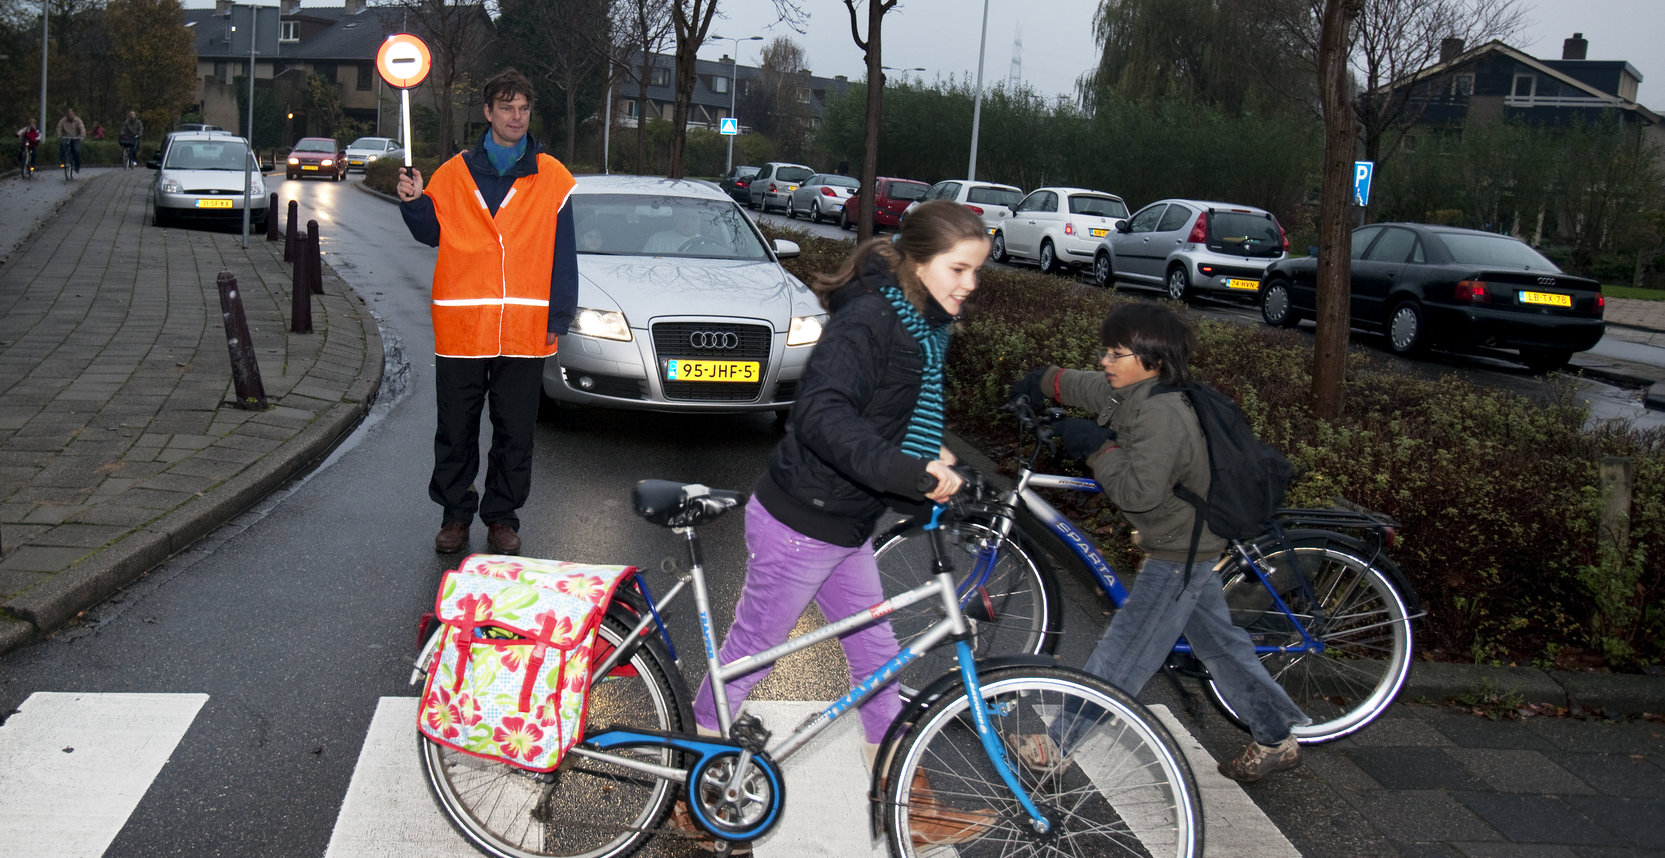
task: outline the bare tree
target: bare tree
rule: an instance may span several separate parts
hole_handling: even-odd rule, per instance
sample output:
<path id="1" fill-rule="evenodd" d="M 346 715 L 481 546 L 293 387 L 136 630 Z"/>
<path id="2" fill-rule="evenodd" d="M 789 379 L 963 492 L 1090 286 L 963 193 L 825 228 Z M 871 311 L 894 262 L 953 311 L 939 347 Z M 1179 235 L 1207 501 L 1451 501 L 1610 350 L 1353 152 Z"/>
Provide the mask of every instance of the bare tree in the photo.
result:
<path id="1" fill-rule="evenodd" d="M 635 172 L 646 172 L 646 132 L 647 109 L 650 102 L 647 94 L 656 55 L 662 52 L 671 31 L 670 0 L 615 0 L 613 12 L 616 37 L 610 73 L 636 84 L 637 106 L 635 145 Z"/>
<path id="2" fill-rule="evenodd" d="M 443 157 L 452 154 L 459 149 L 455 118 L 455 103 L 460 96 L 466 105 L 471 74 L 485 58 L 486 47 L 490 36 L 491 22 L 483 3 L 458 0 L 402 0 L 392 5 L 404 12 L 407 26 L 427 44 L 431 54 L 432 68 L 425 82 L 432 92 L 439 121 Z"/>
<path id="3" fill-rule="evenodd" d="M 1351 192 L 1350 183 L 1356 136 L 1347 69 L 1347 34 L 1364 0 L 1326 0 L 1322 12 L 1319 46 L 1319 88 L 1324 117 L 1325 145 L 1323 154 L 1316 306 L 1316 333 L 1312 371 L 1313 410 L 1320 419 L 1333 420 L 1341 414 L 1350 311 L 1350 241 L 1347 215 Z"/>
<path id="4" fill-rule="evenodd" d="M 761 54 L 759 85 L 750 91 L 745 99 L 744 114 L 755 118 L 750 123 L 756 131 L 774 143 L 778 156 L 784 159 L 800 159 L 807 142 L 811 118 L 809 105 L 802 96 L 809 86 L 809 73 L 803 48 L 788 38 L 778 37 L 766 45 Z"/>
<path id="5" fill-rule="evenodd" d="M 577 97 L 582 85 L 609 61 L 611 40 L 607 0 L 570 0 L 558 5 L 539 0 L 500 0 L 499 31 L 513 43 L 515 62 L 531 79 L 545 81 L 560 89 L 564 96 L 564 158 L 569 164 L 575 158 L 576 136 L 579 123 Z"/>
<path id="6" fill-rule="evenodd" d="M 671 16 L 676 38 L 672 127 L 667 173 L 670 178 L 682 178 L 684 174 L 683 156 L 686 139 L 686 129 L 697 69 L 697 53 L 709 33 L 719 0 L 675 0 L 671 8 Z"/>
<path id="7" fill-rule="evenodd" d="M 856 45 L 864 51 L 867 68 L 866 112 L 858 221 L 858 241 L 864 241 L 873 236 L 873 215 L 883 89 L 885 77 L 882 68 L 882 19 L 886 13 L 897 5 L 898 0 L 867 0 L 867 37 L 863 38 L 855 0 L 843 0 L 849 14 L 852 37 Z"/>

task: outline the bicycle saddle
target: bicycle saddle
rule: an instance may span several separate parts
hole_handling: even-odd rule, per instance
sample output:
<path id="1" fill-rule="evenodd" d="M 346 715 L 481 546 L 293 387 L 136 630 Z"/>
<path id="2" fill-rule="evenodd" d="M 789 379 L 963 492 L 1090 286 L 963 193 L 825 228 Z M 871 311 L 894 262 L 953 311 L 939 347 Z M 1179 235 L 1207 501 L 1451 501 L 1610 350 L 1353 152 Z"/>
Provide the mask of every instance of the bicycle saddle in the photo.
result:
<path id="1" fill-rule="evenodd" d="M 673 528 L 694 526 L 717 518 L 727 511 L 743 504 L 746 496 L 736 491 L 715 489 L 699 484 L 650 479 L 640 481 L 633 487 L 632 498 L 637 514 L 651 523 Z"/>

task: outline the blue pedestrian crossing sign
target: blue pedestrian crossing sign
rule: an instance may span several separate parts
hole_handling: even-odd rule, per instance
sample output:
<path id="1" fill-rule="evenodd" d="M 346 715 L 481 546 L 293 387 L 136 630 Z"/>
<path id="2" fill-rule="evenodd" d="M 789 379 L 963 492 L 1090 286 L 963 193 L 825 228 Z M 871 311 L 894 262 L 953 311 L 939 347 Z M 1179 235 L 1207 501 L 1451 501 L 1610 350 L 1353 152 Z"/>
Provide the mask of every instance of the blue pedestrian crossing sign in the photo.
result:
<path id="1" fill-rule="evenodd" d="M 720 134 L 725 135 L 738 135 L 738 122 L 736 117 L 724 117 L 720 119 Z"/>
<path id="2" fill-rule="evenodd" d="M 1356 161 L 1354 167 L 1354 204 L 1361 207 L 1367 206 L 1369 201 L 1373 170 L 1373 162 L 1367 161 Z"/>

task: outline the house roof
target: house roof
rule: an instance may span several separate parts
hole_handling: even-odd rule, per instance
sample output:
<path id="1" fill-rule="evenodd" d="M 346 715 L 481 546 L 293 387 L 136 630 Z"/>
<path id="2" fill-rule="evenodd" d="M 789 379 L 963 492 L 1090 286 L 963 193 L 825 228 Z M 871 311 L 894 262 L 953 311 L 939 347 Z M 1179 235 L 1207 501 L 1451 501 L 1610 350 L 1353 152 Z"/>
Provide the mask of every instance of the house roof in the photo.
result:
<path id="1" fill-rule="evenodd" d="M 299 41 L 279 42 L 279 59 L 333 62 L 369 62 L 374 60 L 381 44 L 389 35 L 405 31 L 407 25 L 403 9 L 392 6 L 374 6 L 349 14 L 344 7 L 304 7 L 292 14 L 283 14 L 280 20 L 325 26 L 321 30 L 311 32 Z M 185 22 L 195 33 L 198 58 L 247 60 L 247 54 L 232 54 L 227 36 L 228 22 L 224 15 L 211 8 L 185 10 Z M 485 7 L 478 6 L 482 15 Z"/>
<path id="2" fill-rule="evenodd" d="M 1603 106 L 1636 112 L 1652 123 L 1660 122 L 1661 116 L 1638 103 L 1622 98 L 1576 78 L 1542 60 L 1533 57 L 1499 40 L 1492 40 L 1449 59 L 1423 68 L 1406 77 L 1370 90 L 1371 94 L 1383 94 L 1445 74 L 1470 63 L 1488 53 L 1498 53 L 1555 79 L 1576 90 L 1583 92 L 1595 103 L 1590 106 Z"/>

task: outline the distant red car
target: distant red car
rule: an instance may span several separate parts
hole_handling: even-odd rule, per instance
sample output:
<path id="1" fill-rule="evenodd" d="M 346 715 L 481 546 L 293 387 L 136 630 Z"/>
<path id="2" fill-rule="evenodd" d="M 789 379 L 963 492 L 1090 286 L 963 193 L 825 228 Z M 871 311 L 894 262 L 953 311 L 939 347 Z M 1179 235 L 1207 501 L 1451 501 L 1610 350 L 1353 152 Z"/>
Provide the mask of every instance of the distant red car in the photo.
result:
<path id="1" fill-rule="evenodd" d="M 919 199 L 929 186 L 923 182 L 905 179 L 880 177 L 875 179 L 876 194 L 874 208 L 874 227 L 886 226 L 894 228 L 899 226 L 902 214 L 910 203 Z M 856 228 L 861 204 L 860 195 L 858 191 L 845 201 L 840 220 L 841 226 L 847 230 Z"/>
<path id="2" fill-rule="evenodd" d="M 286 179 L 294 179 L 304 176 L 317 176 L 339 181 L 345 180 L 348 168 L 347 156 L 344 149 L 332 138 L 302 138 L 297 142 L 287 158 Z"/>

